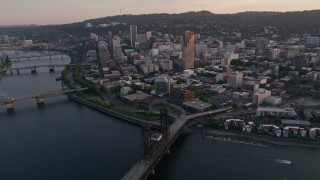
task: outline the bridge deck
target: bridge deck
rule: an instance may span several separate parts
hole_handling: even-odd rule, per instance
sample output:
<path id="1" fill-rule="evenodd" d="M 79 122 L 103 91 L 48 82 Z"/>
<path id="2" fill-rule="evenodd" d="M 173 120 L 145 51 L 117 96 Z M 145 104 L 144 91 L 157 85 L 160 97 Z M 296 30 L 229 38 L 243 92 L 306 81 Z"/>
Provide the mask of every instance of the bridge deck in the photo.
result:
<path id="1" fill-rule="evenodd" d="M 161 151 L 158 152 L 160 153 L 154 157 L 157 157 L 153 159 L 148 162 L 149 161 L 138 161 L 127 173 L 122 179 L 123 180 L 139 180 L 143 179 L 149 174 L 145 175 L 150 171 L 150 169 L 154 167 L 161 158 L 161 157 L 165 152 L 172 144 L 180 133 L 181 131 L 188 121 L 194 118 L 205 116 L 227 111 L 232 109 L 232 107 L 226 107 L 228 108 L 224 108 L 206 112 L 200 113 L 195 114 L 187 116 L 180 120 L 176 120 L 170 127 L 170 134 L 168 138 L 168 140 L 166 144 L 162 146 Z"/>
<path id="2" fill-rule="evenodd" d="M 84 91 L 88 89 L 89 88 L 79 88 L 77 89 L 72 89 L 57 91 L 44 92 L 40 92 L 34 95 L 24 96 L 13 98 L 4 99 L 0 100 L 0 104 L 5 104 L 11 102 L 19 101 L 23 100 L 36 98 L 41 97 L 45 98 L 48 97 L 53 97 L 62 95 L 76 91 Z"/>
<path id="3" fill-rule="evenodd" d="M 43 54 L 35 55 L 22 55 L 16 54 L 7 56 L 11 59 L 15 59 L 26 58 L 45 57 L 62 55 L 64 54 L 58 53 L 41 53 Z"/>
<path id="4" fill-rule="evenodd" d="M 8 68 L 7 71 L 15 70 L 20 69 L 18 70 L 29 69 L 33 68 L 48 67 L 52 67 L 50 66 L 58 67 L 73 66 L 75 66 L 75 64 L 50 64 L 46 65 L 42 65 L 28 66 L 20 67 Z"/>

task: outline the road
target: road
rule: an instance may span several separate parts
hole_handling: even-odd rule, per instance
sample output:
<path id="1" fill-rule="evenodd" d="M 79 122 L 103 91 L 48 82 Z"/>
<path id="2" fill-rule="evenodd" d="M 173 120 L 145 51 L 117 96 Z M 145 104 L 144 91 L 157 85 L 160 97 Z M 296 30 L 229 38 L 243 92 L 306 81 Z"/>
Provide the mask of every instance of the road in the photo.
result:
<path id="1" fill-rule="evenodd" d="M 169 111 L 169 116 L 173 117 L 175 120 L 179 120 L 183 119 L 186 115 L 186 113 L 184 109 L 177 105 L 170 103 L 167 102 L 166 99 L 155 99 L 148 107 L 150 111 L 156 114 L 160 114 L 159 110 L 155 109 L 154 106 L 158 104 L 163 104 L 172 108 L 179 112 L 179 114 L 174 113 L 170 113 Z"/>
<path id="2" fill-rule="evenodd" d="M 163 154 L 166 149 L 170 147 L 171 143 L 172 144 L 179 134 L 179 133 L 184 127 L 187 122 L 192 119 L 195 118 L 208 115 L 210 114 L 215 115 L 213 114 L 224 112 L 232 109 L 232 107 L 228 107 L 224 108 L 211 111 L 200 113 L 195 114 L 186 116 L 178 121 L 175 121 L 170 127 L 170 133 L 167 142 L 164 146 L 162 146 L 160 151 L 159 151 L 156 159 L 152 159 L 149 161 L 140 161 L 135 164 L 130 171 L 121 179 L 126 180 L 138 180 L 142 179 L 147 171 L 151 168 L 153 168 L 162 157 L 161 155 Z"/>

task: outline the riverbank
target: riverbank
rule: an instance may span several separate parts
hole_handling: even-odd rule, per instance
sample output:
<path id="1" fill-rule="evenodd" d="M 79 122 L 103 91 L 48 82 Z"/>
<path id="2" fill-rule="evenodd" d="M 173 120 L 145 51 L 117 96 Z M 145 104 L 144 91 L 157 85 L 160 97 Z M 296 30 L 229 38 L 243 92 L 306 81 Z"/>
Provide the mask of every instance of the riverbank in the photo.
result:
<path id="1" fill-rule="evenodd" d="M 259 141 L 263 143 L 266 143 L 281 146 L 292 146 L 296 147 L 315 148 L 320 148 L 320 143 L 316 142 L 309 142 L 293 139 L 283 139 L 270 137 L 262 135 L 250 134 L 232 131 L 216 130 L 203 130 L 205 131 L 199 130 L 195 130 L 189 129 L 185 132 L 191 133 L 195 133 L 203 132 L 207 135 L 215 136 L 217 137 L 236 138 L 240 138 L 245 140 L 254 141 Z"/>
<path id="2" fill-rule="evenodd" d="M 88 107 L 109 115 L 120 119 L 138 126 L 147 125 L 151 125 L 151 127 L 155 127 L 155 128 L 159 127 L 159 125 L 158 123 L 150 122 L 145 121 L 134 117 L 123 114 L 120 113 L 96 104 L 83 99 L 78 97 L 75 95 L 69 95 L 69 97 L 70 99 L 87 106 Z"/>
<path id="3" fill-rule="evenodd" d="M 8 57 L 7 55 L 6 57 L 1 60 L 3 61 L 1 66 L 0 67 L 0 80 L 6 73 L 8 68 L 10 68 L 12 63 L 11 62 L 9 58 Z"/>

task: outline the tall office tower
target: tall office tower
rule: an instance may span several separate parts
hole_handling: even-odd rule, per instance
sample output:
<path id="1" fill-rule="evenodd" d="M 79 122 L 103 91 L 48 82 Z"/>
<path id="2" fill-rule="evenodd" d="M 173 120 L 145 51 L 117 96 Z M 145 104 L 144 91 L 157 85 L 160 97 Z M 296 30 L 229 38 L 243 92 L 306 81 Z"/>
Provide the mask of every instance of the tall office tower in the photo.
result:
<path id="1" fill-rule="evenodd" d="M 121 60 L 122 52 L 122 48 L 121 44 L 119 44 L 115 46 L 114 55 L 115 60 L 119 60 L 117 61 Z"/>
<path id="2" fill-rule="evenodd" d="M 310 47 L 315 47 L 319 46 L 319 37 L 307 37 L 306 40 L 307 46 Z"/>
<path id="3" fill-rule="evenodd" d="M 188 31 L 186 31 L 183 36 L 183 59 L 182 68 L 185 69 L 192 69 L 194 68 L 195 58 L 194 38 L 194 32 Z"/>
<path id="4" fill-rule="evenodd" d="M 135 25 L 131 25 L 130 28 L 130 35 L 131 43 L 131 47 L 135 47 L 135 43 L 137 40 L 137 26 Z"/>
<path id="5" fill-rule="evenodd" d="M 146 34 L 147 39 L 149 42 L 151 35 L 152 37 L 152 32 L 151 31 L 147 31 Z"/>
<path id="6" fill-rule="evenodd" d="M 119 60 L 121 59 L 122 51 L 122 47 L 120 43 L 120 37 L 118 36 L 116 36 L 112 38 L 113 52 L 113 56 L 115 60 Z"/>
<path id="7" fill-rule="evenodd" d="M 120 45 L 120 37 L 118 36 L 114 36 L 112 39 L 113 44 L 112 42 L 113 48 L 112 46 L 113 50 L 114 51 L 115 51 L 115 47 L 116 45 Z"/>
<path id="8" fill-rule="evenodd" d="M 107 61 L 111 59 L 110 54 L 108 47 L 108 44 L 106 42 L 102 41 L 103 42 L 99 42 L 98 45 L 98 49 L 101 63 L 103 64 Z"/>
<path id="9" fill-rule="evenodd" d="M 278 59 L 281 51 L 279 50 L 281 49 L 275 48 L 270 50 L 269 51 L 269 59 L 274 60 Z"/>
<path id="10" fill-rule="evenodd" d="M 241 72 L 233 72 L 229 74 L 228 83 L 231 87 L 236 88 L 240 88 L 242 86 L 243 78 L 243 73 Z"/>
<path id="11" fill-rule="evenodd" d="M 256 41 L 256 49 L 260 50 L 264 50 L 268 48 L 269 44 L 269 40 L 267 39 L 262 38 L 258 38 Z"/>
<path id="12" fill-rule="evenodd" d="M 3 44 L 9 44 L 10 43 L 9 38 L 9 36 L 8 35 L 4 35 L 2 36 Z"/>
<path id="13" fill-rule="evenodd" d="M 111 31 L 109 31 L 106 37 L 107 41 L 110 41 L 111 40 L 113 36 Z"/>

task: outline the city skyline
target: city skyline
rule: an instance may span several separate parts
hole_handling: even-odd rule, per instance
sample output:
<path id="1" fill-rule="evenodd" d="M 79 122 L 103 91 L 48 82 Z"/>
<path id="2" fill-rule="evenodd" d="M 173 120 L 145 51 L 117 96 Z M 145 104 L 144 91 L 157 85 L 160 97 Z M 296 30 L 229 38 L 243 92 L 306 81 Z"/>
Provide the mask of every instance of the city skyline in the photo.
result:
<path id="1" fill-rule="evenodd" d="M 282 12 L 289 11 L 296 11 L 320 9 L 320 2 L 316 0 L 301 1 L 297 0 L 284 0 L 280 2 L 275 0 L 203 0 L 199 1 L 183 0 L 170 1 L 168 0 L 157 1 L 139 0 L 123 0 L 120 2 L 97 0 L 67 0 L 69 1 L 57 0 L 53 1 L 47 0 L 3 0 L 0 5 L 0 25 L 14 25 L 37 24 L 41 25 L 50 24 L 62 24 L 82 21 L 95 18 L 125 14 L 140 14 L 163 13 L 181 13 L 191 11 L 198 11 L 205 10 L 219 14 L 225 14 L 249 11 L 278 11 Z"/>

